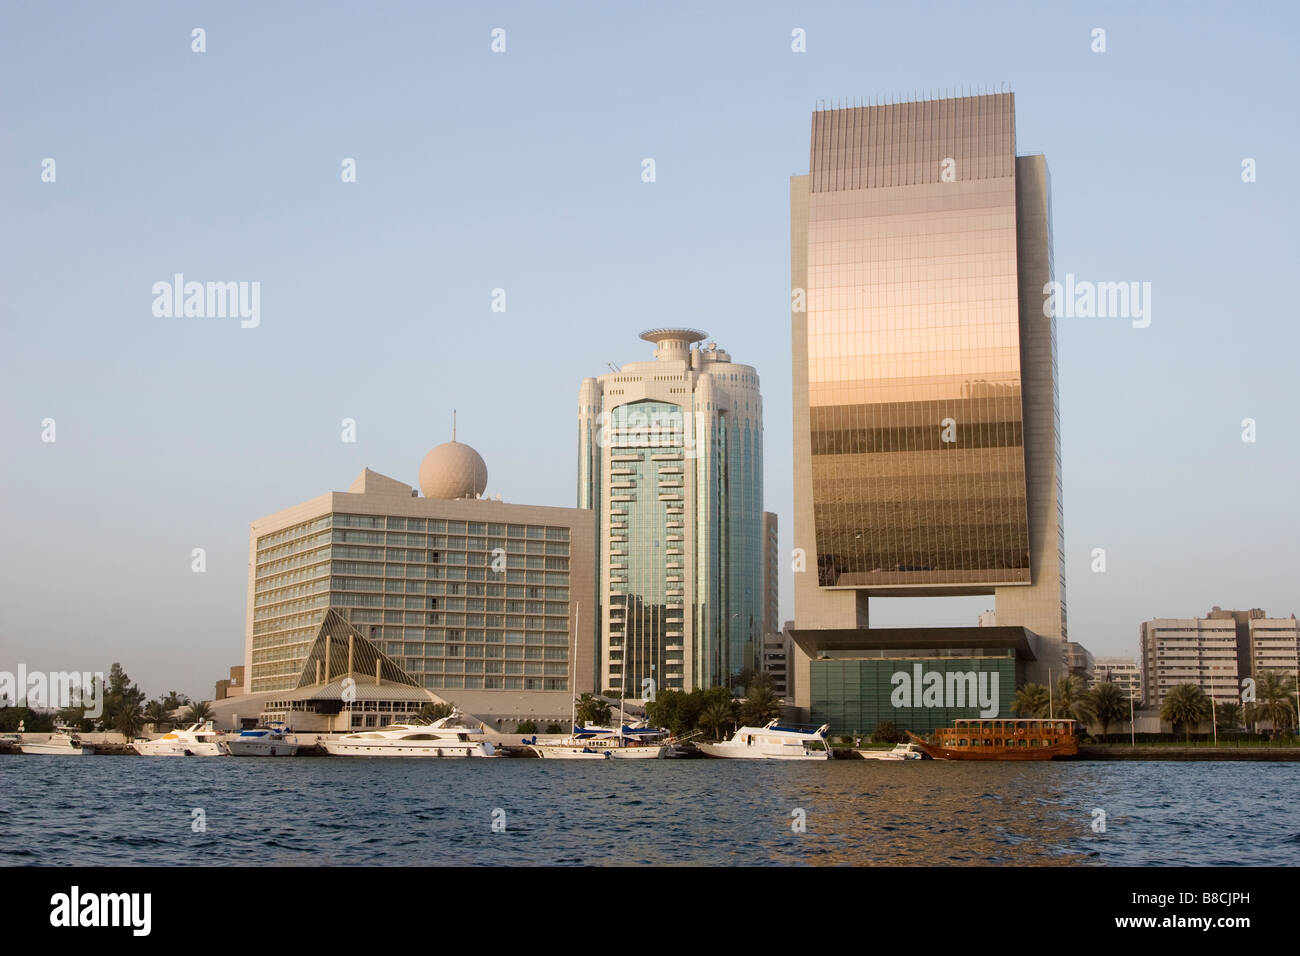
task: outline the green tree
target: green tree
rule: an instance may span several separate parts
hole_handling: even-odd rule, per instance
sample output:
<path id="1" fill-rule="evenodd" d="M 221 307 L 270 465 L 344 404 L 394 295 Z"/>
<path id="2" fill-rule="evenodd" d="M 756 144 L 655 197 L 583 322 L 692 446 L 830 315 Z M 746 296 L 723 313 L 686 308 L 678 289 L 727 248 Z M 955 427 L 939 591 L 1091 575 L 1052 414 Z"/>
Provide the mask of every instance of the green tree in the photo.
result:
<path id="1" fill-rule="evenodd" d="M 418 719 L 425 722 L 432 722 L 440 720 L 449 716 L 453 713 L 454 708 L 451 704 L 443 702 L 428 702 L 422 707 L 417 716 Z"/>
<path id="2" fill-rule="evenodd" d="M 724 729 L 734 725 L 733 705 L 715 699 L 709 703 L 700 716 L 700 727 L 707 732 L 715 739 L 721 739 L 724 735 Z"/>
<path id="3" fill-rule="evenodd" d="M 118 696 L 113 707 L 113 716 L 110 726 L 128 740 L 138 735 L 144 726 L 144 691 L 132 684 Z"/>
<path id="4" fill-rule="evenodd" d="M 1010 708 L 1012 712 L 1023 718 L 1030 718 L 1047 717 L 1049 708 L 1049 694 L 1046 686 L 1032 683 L 1025 683 L 1016 693 Z"/>
<path id="5" fill-rule="evenodd" d="M 580 726 L 588 723 L 603 727 L 608 725 L 612 718 L 612 714 L 610 706 L 607 702 L 588 693 L 583 693 L 576 703 L 576 718 Z"/>
<path id="6" fill-rule="evenodd" d="M 760 675 L 753 668 L 745 667 L 732 677 L 729 685 L 732 690 L 738 693 L 747 694 L 752 684 L 760 677 L 768 677 L 768 675 Z M 768 678 L 768 683 L 770 687 L 770 678 Z"/>
<path id="7" fill-rule="evenodd" d="M 654 700 L 645 702 L 646 719 L 654 726 L 668 729 L 675 736 L 682 736 L 695 726 L 686 719 L 685 708 L 688 695 L 684 691 L 669 689 L 658 691 Z"/>
<path id="8" fill-rule="evenodd" d="M 562 725 L 556 722 L 552 722 L 547 725 L 545 733 L 550 734 L 559 734 L 564 732 L 564 729 Z"/>
<path id="9" fill-rule="evenodd" d="M 537 727 L 535 722 L 531 720 L 526 720 L 517 724 L 515 733 L 529 735 L 537 733 Z"/>
<path id="10" fill-rule="evenodd" d="M 1190 682 L 1173 686 L 1166 695 L 1160 710 L 1161 717 L 1176 727 L 1181 726 L 1185 729 L 1186 740 L 1190 742 L 1190 734 L 1193 728 L 1211 718 L 1210 700 L 1201 687 Z"/>
<path id="11" fill-rule="evenodd" d="M 48 732 L 53 730 L 53 721 L 48 715 L 40 714 L 25 706 L 8 705 L 0 708 L 0 732 L 16 732 L 22 724 L 24 732 Z"/>
<path id="12" fill-rule="evenodd" d="M 755 675 L 747 685 L 747 694 L 739 710 L 739 720 L 744 726 L 762 726 L 781 715 L 782 709 L 781 701 L 774 692 L 770 675 L 764 673 Z"/>
<path id="13" fill-rule="evenodd" d="M 1215 705 L 1215 719 L 1219 732 L 1230 732 L 1240 729 L 1242 725 L 1242 708 L 1238 703 L 1228 702 Z"/>
<path id="14" fill-rule="evenodd" d="M 86 710 L 84 706 L 75 705 L 62 708 L 58 711 L 55 717 L 55 723 L 60 726 L 64 726 L 84 731 L 89 722 L 86 718 Z"/>
<path id="15" fill-rule="evenodd" d="M 1089 693 L 1091 710 L 1096 720 L 1101 726 L 1103 737 L 1107 739 L 1110 725 L 1128 718 L 1131 709 L 1127 695 L 1117 684 L 1107 681 L 1096 685 Z"/>
<path id="16" fill-rule="evenodd" d="M 1270 670 L 1260 672 L 1256 677 L 1256 702 L 1249 707 L 1253 721 L 1269 721 L 1275 730 L 1285 730 L 1293 726 L 1296 720 L 1295 687 L 1295 679 L 1281 671 Z"/>
<path id="17" fill-rule="evenodd" d="M 184 723 L 189 724 L 207 722 L 212 716 L 211 705 L 207 702 L 201 701 L 191 702 L 182 719 Z"/>
<path id="18" fill-rule="evenodd" d="M 1093 718 L 1092 704 L 1084 678 L 1073 675 L 1066 675 L 1057 679 L 1050 717 L 1059 717 L 1076 720 L 1086 729 L 1086 725 Z"/>
<path id="19" fill-rule="evenodd" d="M 156 731 L 160 731 L 166 726 L 170 726 L 170 711 L 167 707 L 163 698 L 159 698 L 148 703 L 145 708 L 143 714 L 144 723 L 153 724 Z"/>
<path id="20" fill-rule="evenodd" d="M 910 739 L 905 732 L 899 730 L 893 721 L 883 721 L 878 724 L 870 736 L 870 743 L 887 744 L 906 743 Z"/>

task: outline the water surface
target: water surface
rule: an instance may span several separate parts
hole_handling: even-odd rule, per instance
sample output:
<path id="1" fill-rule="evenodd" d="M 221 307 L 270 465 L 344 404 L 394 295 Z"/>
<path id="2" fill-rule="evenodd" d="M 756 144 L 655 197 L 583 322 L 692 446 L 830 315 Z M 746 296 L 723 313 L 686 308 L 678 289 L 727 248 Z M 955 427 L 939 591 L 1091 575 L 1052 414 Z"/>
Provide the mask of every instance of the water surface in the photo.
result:
<path id="1" fill-rule="evenodd" d="M 1300 764 L 1221 762 L 1105 762 L 987 763 L 836 761 L 818 763 L 700 760 L 630 761 L 182 758 L 0 756 L 0 863 L 8 865 L 439 865 L 865 865 L 1295 865 L 1300 863 L 1300 820 L 1294 807 Z M 206 829 L 195 832 L 196 808 Z"/>

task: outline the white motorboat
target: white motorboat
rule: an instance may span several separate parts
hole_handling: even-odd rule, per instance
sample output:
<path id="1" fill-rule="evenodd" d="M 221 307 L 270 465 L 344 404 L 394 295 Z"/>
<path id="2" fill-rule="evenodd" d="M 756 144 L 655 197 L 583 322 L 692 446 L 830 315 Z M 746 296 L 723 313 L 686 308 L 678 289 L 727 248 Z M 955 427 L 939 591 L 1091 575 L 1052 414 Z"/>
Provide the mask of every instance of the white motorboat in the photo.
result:
<path id="1" fill-rule="evenodd" d="M 464 725 L 464 715 L 454 712 L 449 716 L 428 724 L 400 723 L 377 729 L 360 731 L 321 740 L 322 745 L 328 754 L 342 756 L 425 757 L 494 757 L 499 755 L 494 746 L 481 738 L 484 732 L 481 724 L 475 727 Z"/>
<path id="2" fill-rule="evenodd" d="M 55 755 L 91 755 L 94 751 L 92 746 L 82 744 L 79 737 L 60 727 L 46 741 L 40 742 L 22 740 L 20 747 L 22 754 Z"/>
<path id="3" fill-rule="evenodd" d="M 917 760 L 924 759 L 924 754 L 912 743 L 899 743 L 891 750 L 878 750 L 860 749 L 856 751 L 863 759 L 891 761 L 906 760 Z"/>
<path id="4" fill-rule="evenodd" d="M 617 729 L 590 726 L 576 727 L 568 737 L 540 740 L 536 736 L 523 742 L 540 757 L 546 759 L 662 759 L 668 751 L 667 731 L 642 725 L 624 726 Z"/>
<path id="5" fill-rule="evenodd" d="M 830 725 L 824 725 L 814 730 L 780 725 L 776 719 L 761 727 L 740 727 L 730 740 L 717 743 L 696 743 L 697 748 L 710 757 L 750 759 L 798 760 L 826 760 L 830 758 L 830 750 L 825 737 Z M 812 748 L 813 743 L 821 743 L 821 749 Z"/>
<path id="6" fill-rule="evenodd" d="M 233 756 L 295 756 L 299 745 L 296 741 L 286 736 L 283 727 L 255 727 L 225 738 L 224 742 Z"/>
<path id="7" fill-rule="evenodd" d="M 203 723 L 196 723 L 187 728 L 175 730 L 153 739 L 138 738 L 131 744 L 138 754 L 146 756 L 222 756 L 229 755 L 230 751 L 214 728 L 211 720 Z"/>

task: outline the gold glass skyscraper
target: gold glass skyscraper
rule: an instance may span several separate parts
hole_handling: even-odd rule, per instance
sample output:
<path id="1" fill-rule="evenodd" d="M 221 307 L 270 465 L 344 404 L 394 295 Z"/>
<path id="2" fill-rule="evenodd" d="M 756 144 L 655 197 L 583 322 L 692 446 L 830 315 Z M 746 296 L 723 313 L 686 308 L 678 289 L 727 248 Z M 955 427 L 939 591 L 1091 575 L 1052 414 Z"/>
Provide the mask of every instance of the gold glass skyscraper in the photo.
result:
<path id="1" fill-rule="evenodd" d="M 796 619 L 799 628 L 866 627 L 868 597 L 997 594 L 998 625 L 1021 625 L 1050 643 L 1066 636 L 1054 321 L 1043 314 L 1043 287 L 1051 278 L 1050 210 L 1045 160 L 1040 156 L 1016 157 L 1013 93 L 820 111 L 813 115 L 809 174 L 791 178 L 792 301 L 795 438 L 795 543 L 806 555 L 807 573 L 796 574 Z M 1039 661 L 1059 660 L 1059 651 L 1044 647 Z"/>

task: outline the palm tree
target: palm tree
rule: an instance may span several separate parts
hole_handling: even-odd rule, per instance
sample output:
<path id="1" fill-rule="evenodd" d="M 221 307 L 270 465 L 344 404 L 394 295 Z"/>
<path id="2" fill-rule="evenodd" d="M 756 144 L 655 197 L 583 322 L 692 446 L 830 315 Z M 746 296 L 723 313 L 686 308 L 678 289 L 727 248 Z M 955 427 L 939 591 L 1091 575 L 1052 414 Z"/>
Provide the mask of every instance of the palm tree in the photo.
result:
<path id="1" fill-rule="evenodd" d="M 589 723 L 598 726 L 607 726 L 612 718 L 611 708 L 607 702 L 588 693 L 583 693 L 576 703 L 576 718 L 580 724 Z"/>
<path id="2" fill-rule="evenodd" d="M 1256 703 L 1251 706 L 1253 720 L 1268 720 L 1276 731 L 1288 729 L 1293 725 L 1296 716 L 1295 703 L 1295 679 L 1281 671 L 1262 671 L 1257 675 L 1256 690 Z"/>
<path id="3" fill-rule="evenodd" d="M 1235 703 L 1221 703 L 1215 705 L 1215 718 L 1219 731 L 1228 732 L 1241 728 L 1242 719 L 1242 707 Z"/>
<path id="4" fill-rule="evenodd" d="M 1074 675 L 1066 675 L 1057 680 L 1052 710 L 1056 711 L 1049 717 L 1059 716 L 1078 721 L 1085 727 L 1094 716 L 1092 705 L 1085 682 L 1082 678 Z"/>
<path id="5" fill-rule="evenodd" d="M 1048 717 L 1049 701 L 1048 689 L 1042 684 L 1027 683 L 1017 690 L 1010 709 L 1021 718 Z"/>
<path id="6" fill-rule="evenodd" d="M 183 717 L 183 721 L 188 724 L 207 722 L 212 717 L 210 703 L 202 701 L 197 701 L 190 704 Z"/>
<path id="7" fill-rule="evenodd" d="M 714 701 L 705 708 L 700 717 L 702 729 L 710 732 L 715 739 L 721 739 L 723 727 L 731 725 L 734 721 L 731 705 L 720 701 Z"/>
<path id="8" fill-rule="evenodd" d="M 113 716 L 112 723 L 114 729 L 123 734 L 128 742 L 140 733 L 144 721 L 143 712 L 144 693 L 133 685 L 125 692 L 117 703 L 116 711 Z"/>
<path id="9" fill-rule="evenodd" d="M 417 718 L 422 721 L 433 722 L 444 718 L 450 716 L 453 711 L 453 705 L 442 702 L 429 702 L 424 705 L 418 713 Z"/>
<path id="10" fill-rule="evenodd" d="M 744 703 L 740 707 L 739 719 L 744 725 L 762 726 L 781 714 L 782 705 L 772 688 L 771 677 L 764 672 L 750 678 L 750 683 L 746 685 L 747 693 Z"/>
<path id="11" fill-rule="evenodd" d="M 1108 729 L 1111 724 L 1122 720 L 1130 714 L 1130 706 L 1127 696 L 1119 686 L 1112 682 L 1107 681 L 1094 686 L 1089 695 L 1093 715 L 1101 727 L 1104 738 L 1108 738 Z"/>
<path id="12" fill-rule="evenodd" d="M 1173 686 L 1166 695 L 1160 710 L 1161 717 L 1176 727 L 1182 724 L 1186 734 L 1186 739 L 1189 743 L 1192 728 L 1211 717 L 1211 701 L 1200 686 L 1192 683 L 1185 683 Z"/>
<path id="13" fill-rule="evenodd" d="M 170 712 L 162 698 L 150 702 L 145 708 L 143 716 L 144 722 L 154 725 L 155 730 L 161 730 L 163 725 L 170 723 Z"/>

